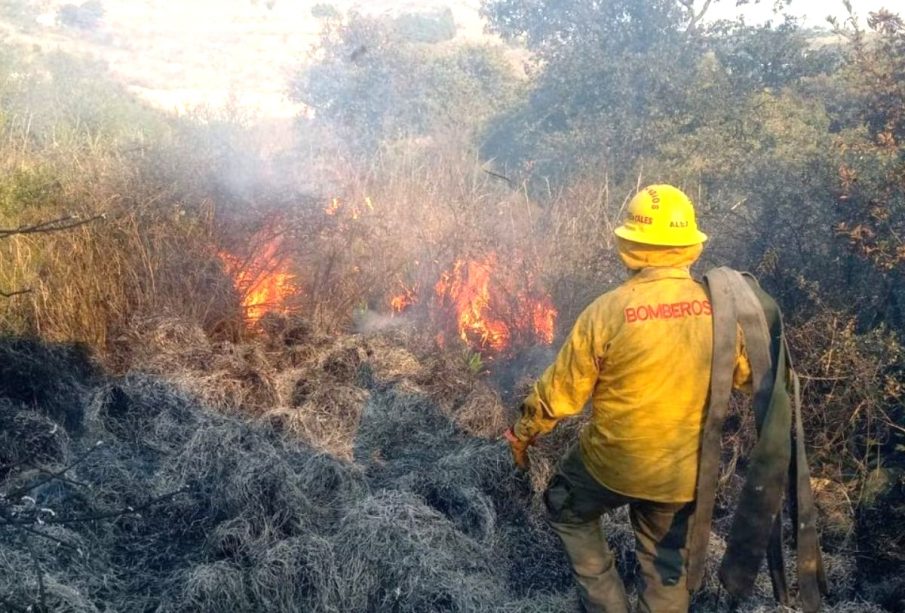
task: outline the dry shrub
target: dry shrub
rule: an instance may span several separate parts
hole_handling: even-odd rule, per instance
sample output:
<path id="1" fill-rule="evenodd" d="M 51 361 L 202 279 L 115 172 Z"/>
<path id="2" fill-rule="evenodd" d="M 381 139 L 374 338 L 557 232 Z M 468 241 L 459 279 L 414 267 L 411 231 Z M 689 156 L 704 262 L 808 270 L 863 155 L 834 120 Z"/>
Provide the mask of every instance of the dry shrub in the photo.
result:
<path id="1" fill-rule="evenodd" d="M 261 176 L 261 160 L 251 153 L 246 130 L 235 118 L 196 117 L 197 123 L 175 120 L 134 101 L 120 88 L 105 81 L 98 69 L 55 54 L 38 54 L 26 61 L 18 52 L 24 90 L 36 90 L 21 98 L 6 99 L 5 121 L 0 130 L 3 139 L 13 138 L 11 130 L 23 130 L 28 136 L 0 154 L 0 227 L 15 229 L 63 219 L 69 230 L 15 235 L 0 239 L 0 286 L 4 292 L 29 290 L 9 301 L 0 318 L 2 329 L 19 334 L 36 334 L 47 340 L 86 343 L 116 366 L 122 338 L 135 318 L 166 316 L 198 323 L 206 332 L 234 339 L 241 333 L 241 312 L 233 281 L 226 275 L 218 251 L 245 217 L 267 217 L 267 209 L 280 209 L 289 195 Z M 232 182 L 237 158 L 242 157 L 246 192 Z"/>
<path id="2" fill-rule="evenodd" d="M 211 373 L 205 382 L 208 387 L 202 393 L 203 397 L 210 398 L 216 405 L 231 408 L 242 407 L 251 411 L 261 411 L 273 406 L 279 402 L 276 379 L 276 369 L 260 344 L 252 342 L 240 344 L 222 343 L 218 350 L 210 367 L 205 371 Z M 221 398 L 217 402 L 217 393 Z M 205 369 L 199 371 L 204 374 Z"/>
<path id="3" fill-rule="evenodd" d="M 361 412 L 368 395 L 367 391 L 356 385 L 359 370 L 370 352 L 365 341 L 355 336 L 312 348 L 298 365 L 279 374 L 276 387 L 279 392 L 279 401 L 264 415 L 278 426 L 305 441 L 314 448 L 348 459 L 352 457 L 352 450 Z"/>
<path id="4" fill-rule="evenodd" d="M 889 565 L 900 564 L 903 558 L 901 537 L 905 521 L 905 482 L 901 477 L 902 456 L 901 451 L 902 395 L 901 376 L 905 369 L 905 358 L 899 338 L 886 328 L 860 329 L 856 317 L 826 309 L 817 302 L 816 314 L 806 321 L 790 327 L 789 336 L 803 383 L 805 425 L 815 478 L 815 489 L 824 546 L 830 555 L 844 557 L 854 547 L 862 553 L 855 564 L 848 565 L 856 579 L 838 580 L 837 588 L 862 595 L 872 602 L 893 610 L 903 607 L 901 578 Z M 885 487 L 874 487 L 877 475 L 890 475 Z"/>
<path id="5" fill-rule="evenodd" d="M 92 382 L 97 369 L 90 359 L 84 346 L 69 344 L 45 344 L 36 339 L 0 337 L 0 394 L 13 401 L 27 405 L 40 405 L 45 415 L 69 429 L 74 429 L 80 424 L 85 407 L 84 402 L 86 387 Z"/>
<path id="6" fill-rule="evenodd" d="M 608 179 L 606 172 L 594 172 L 578 178 L 556 193 L 548 194 L 548 214 L 539 230 L 544 236 L 549 249 L 543 260 L 544 280 L 559 309 L 561 327 L 570 326 L 578 316 L 596 297 L 620 283 L 626 275 L 626 269 L 615 253 L 613 229 L 621 222 L 623 209 L 634 192 L 634 185 L 624 190 L 615 189 Z"/>
<path id="7" fill-rule="evenodd" d="M 129 350 L 119 354 L 119 367 L 166 377 L 172 382 L 203 399 L 206 404 L 228 410 L 234 410 L 241 407 L 247 410 L 266 410 L 279 404 L 279 395 L 276 368 L 272 363 L 273 357 L 260 342 L 211 342 L 200 325 L 194 321 L 170 317 L 138 319 L 123 340 Z"/>
<path id="8" fill-rule="evenodd" d="M 511 254 L 531 263 L 531 272 L 540 277 L 542 255 L 536 245 L 543 243 L 525 241 L 541 223 L 543 211 L 518 190 L 484 170 L 474 150 L 458 141 L 439 140 L 385 149 L 366 159 L 336 157 L 323 172 L 339 178 L 326 189 L 320 206 L 327 210 L 312 225 L 298 257 L 304 290 L 303 309 L 318 330 L 336 332 L 347 328 L 362 307 L 381 313 L 389 313 L 391 297 L 406 289 L 417 295 L 414 311 L 422 313 L 428 306 L 440 274 L 460 258 L 483 258 L 495 252 L 503 261 Z"/>
<path id="9" fill-rule="evenodd" d="M 394 386 L 416 385 L 425 379 L 428 366 L 427 358 L 422 355 L 416 355 L 412 348 L 423 347 L 422 340 L 408 328 L 396 328 L 389 331 L 372 334 L 367 336 L 370 349 L 368 362 L 371 372 L 376 384 L 380 386 Z"/>
<path id="10" fill-rule="evenodd" d="M 255 602 L 266 603 L 275 610 L 286 611 L 296 608 L 310 611 L 309 597 L 315 594 L 320 586 L 331 581 L 334 565 L 330 559 L 331 552 L 324 541 L 313 535 L 286 539 L 277 542 L 271 547 L 257 551 L 254 568 L 250 575 L 250 586 Z"/>
<path id="11" fill-rule="evenodd" d="M 414 397 L 387 387 L 373 389 L 356 445 L 378 453 L 362 453 L 354 467 L 277 437 L 270 428 L 200 410 L 191 397 L 147 376 L 131 375 L 116 382 L 105 382 L 88 392 L 83 436 L 73 443 L 68 458 L 85 454 L 70 474 L 73 482 L 56 483 L 57 497 L 40 500 L 68 514 L 110 513 L 182 487 L 186 491 L 136 515 L 73 526 L 83 548 L 104 553 L 91 558 L 99 565 L 117 565 L 115 576 L 93 567 L 91 574 L 113 581 L 104 592 L 81 574 L 89 571 L 59 555 L 40 562 L 92 603 L 132 610 L 158 605 L 176 610 L 267 607 L 277 610 L 326 610 L 392 606 L 402 610 L 499 608 L 511 605 L 509 564 L 516 564 L 515 551 L 497 537 L 498 529 L 526 533 L 519 543 L 552 542 L 548 528 L 530 519 L 527 482 L 515 475 L 503 442 L 487 442 L 464 433 L 424 397 Z M 349 360 L 348 345 L 315 360 L 323 372 L 342 372 Z M 29 603 L 38 598 L 36 582 L 21 581 L 16 602 Z M 549 565 L 539 554 L 529 558 L 535 576 L 549 575 Z M 2 568 L 24 579 L 30 567 Z M 560 565 L 559 584 L 569 574 Z M 22 547 L 17 542 L 9 564 Z M 90 492 L 75 484 L 91 484 Z"/>
<path id="12" fill-rule="evenodd" d="M 864 332 L 859 331 L 855 317 L 824 310 L 802 324 L 790 326 L 788 335 L 802 380 L 805 426 L 812 458 L 824 477 L 840 481 L 845 473 L 855 472 L 861 476 L 883 462 L 883 455 L 900 418 L 902 391 L 898 381 L 905 366 L 902 349 L 896 337 L 882 328 Z"/>
<path id="13" fill-rule="evenodd" d="M 131 320 L 120 337 L 115 340 L 116 356 L 121 361 L 117 369 L 122 371 L 137 370 L 154 374 L 173 373 L 180 369 L 197 370 L 208 368 L 214 357 L 213 346 L 208 336 L 197 322 L 176 317 L 155 316 L 151 317 L 136 317 Z"/>
<path id="14" fill-rule="evenodd" d="M 498 438 L 501 434 L 510 424 L 512 416 L 503 403 L 498 392 L 485 383 L 479 381 L 468 393 L 460 405 L 452 410 L 452 418 L 456 424 L 471 435 L 489 439 Z"/>
<path id="15" fill-rule="evenodd" d="M 5 572 L 0 574 L 0 603 L 9 608 L 13 603 L 31 601 L 38 588 L 36 577 L 27 577 L 22 573 L 13 573 Z M 26 548 L 17 546 L 9 539 L 0 540 L 0 568 L 7 569 L 24 569 L 33 564 L 33 559 Z"/>
<path id="16" fill-rule="evenodd" d="M 437 349 L 433 352 L 419 357 L 424 367 L 412 380 L 417 386 L 431 397 L 444 412 L 452 413 L 458 403 L 462 401 L 472 388 L 475 377 L 467 368 L 465 360 L 461 358 L 461 353 L 457 356 L 454 351 L 445 351 Z"/>
<path id="17" fill-rule="evenodd" d="M 354 442 L 362 409 L 367 398 L 367 392 L 353 385 L 338 383 L 323 382 L 328 386 L 317 388 L 301 405 L 293 407 L 282 407 L 268 411 L 265 415 L 272 420 L 277 420 L 278 427 L 306 442 L 314 448 L 347 460 L 352 457 Z"/>
<path id="18" fill-rule="evenodd" d="M 850 491 L 842 484 L 825 478 L 811 478 L 811 485 L 818 514 L 818 528 L 826 544 L 827 541 L 844 546 L 848 545 L 854 534 L 855 524 L 855 505 L 852 500 Z"/>
<path id="19" fill-rule="evenodd" d="M 353 457 L 362 414 L 373 390 L 392 389 L 416 397 L 426 397 L 457 425 L 472 435 L 490 438 L 499 436 L 507 425 L 508 417 L 498 394 L 469 370 L 464 362 L 442 351 L 417 356 L 411 348 L 420 338 L 408 330 L 396 328 L 388 332 L 341 337 L 337 340 L 312 343 L 303 351 L 296 351 L 293 366 L 280 371 L 276 376 L 278 403 L 264 414 L 278 427 L 292 433 L 317 449 L 348 459 Z"/>
<path id="20" fill-rule="evenodd" d="M 505 583 L 499 581 L 494 558 L 476 542 L 456 529 L 444 516 L 424 504 L 415 496 L 399 491 L 382 491 L 366 498 L 349 510 L 336 537 L 341 570 L 343 560 L 363 560 L 366 570 L 356 578 L 348 577 L 348 610 L 392 610 L 406 611 L 491 609 L 505 592 Z"/>
<path id="21" fill-rule="evenodd" d="M 868 600 L 858 599 L 834 604 L 826 607 L 827 613 L 884 613 L 888 610 Z"/>
<path id="22" fill-rule="evenodd" d="M 248 610 L 251 604 L 246 595 L 245 575 L 241 569 L 234 565 L 224 561 L 218 561 L 207 564 L 199 564 L 187 569 L 181 576 L 177 577 L 173 590 L 175 594 L 169 593 L 165 594 L 171 601 L 166 603 L 165 608 L 176 611 L 237 611 Z"/>
<path id="23" fill-rule="evenodd" d="M 67 456 L 70 440 L 68 433 L 54 421 L 46 416 L 27 411 L 22 405 L 3 399 L 0 403 L 0 478 L 4 478 L 16 467 L 23 466 L 31 470 L 36 466 L 54 466 Z"/>
<path id="24" fill-rule="evenodd" d="M 231 283 L 211 246 L 215 243 L 210 219 L 203 223 L 180 217 L 178 203 L 158 204 L 162 194 L 147 194 L 142 201 L 140 186 L 134 199 L 126 200 L 114 193 L 106 197 L 103 187 L 92 193 L 84 218 L 103 212 L 109 216 L 69 231 L 40 236 L 12 237 L 4 247 L 9 252 L 3 258 L 10 267 L 21 269 L 21 284 L 32 291 L 17 298 L 5 322 L 8 328 L 40 334 L 45 339 L 59 341 L 82 341 L 103 352 L 112 347 L 134 317 L 170 313 L 195 321 L 212 331 L 222 329 L 238 317 L 237 300 Z M 130 186 L 120 186 L 127 192 L 134 189 Z"/>

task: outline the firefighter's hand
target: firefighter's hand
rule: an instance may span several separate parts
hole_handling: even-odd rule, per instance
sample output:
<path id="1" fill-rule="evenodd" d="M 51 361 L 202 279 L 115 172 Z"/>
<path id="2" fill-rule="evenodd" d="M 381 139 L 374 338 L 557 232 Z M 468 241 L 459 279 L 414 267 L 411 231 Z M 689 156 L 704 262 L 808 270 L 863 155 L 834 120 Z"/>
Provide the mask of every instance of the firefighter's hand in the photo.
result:
<path id="1" fill-rule="evenodd" d="M 514 463 L 519 470 L 527 472 L 530 467 L 530 459 L 528 453 L 528 447 L 533 443 L 530 441 L 522 441 L 517 438 L 511 428 L 506 431 L 504 435 L 510 447 Z"/>

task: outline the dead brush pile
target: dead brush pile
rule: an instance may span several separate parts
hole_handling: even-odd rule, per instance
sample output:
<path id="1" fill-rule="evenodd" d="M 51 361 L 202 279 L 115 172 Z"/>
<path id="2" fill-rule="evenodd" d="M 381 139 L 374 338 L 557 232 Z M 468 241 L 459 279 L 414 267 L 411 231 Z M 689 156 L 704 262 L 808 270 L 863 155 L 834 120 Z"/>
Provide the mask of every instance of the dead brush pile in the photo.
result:
<path id="1" fill-rule="evenodd" d="M 496 393 L 461 361 L 421 356 L 406 348 L 406 332 L 332 340 L 315 338 L 298 327 L 285 326 L 260 343 L 246 346 L 206 346 L 170 351 L 157 366 L 158 375 L 134 372 L 115 378 L 102 374 L 76 349 L 11 339 L 0 340 L 0 602 L 2 610 L 110 611 L 576 611 L 578 607 L 564 555 L 546 523 L 537 497 L 571 429 L 567 429 L 538 449 L 530 479 L 515 472 L 499 435 L 510 417 Z M 854 601 L 849 558 L 828 557 L 836 611 L 882 610 Z M 606 530 L 631 580 L 632 540 L 625 516 L 606 518 Z M 766 577 L 744 610 L 773 610 Z M 718 591 L 712 580 L 699 598 L 697 611 L 717 610 Z M 227 408 L 248 402 L 254 416 L 204 408 L 204 396 Z M 185 329 L 153 336 L 160 343 L 175 338 L 200 340 Z M 723 547 L 720 535 L 713 535 L 715 554 Z M 149 353 L 134 360 L 151 368 Z M 179 372 L 177 384 L 159 375 Z"/>

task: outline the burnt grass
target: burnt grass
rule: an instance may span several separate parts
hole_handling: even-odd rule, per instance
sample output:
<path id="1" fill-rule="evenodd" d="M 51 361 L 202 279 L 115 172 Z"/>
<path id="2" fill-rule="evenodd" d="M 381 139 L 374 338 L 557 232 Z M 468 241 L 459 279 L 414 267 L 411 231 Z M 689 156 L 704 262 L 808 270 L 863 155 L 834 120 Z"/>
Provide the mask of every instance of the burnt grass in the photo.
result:
<path id="1" fill-rule="evenodd" d="M 208 409 L 199 397 L 161 376 L 134 372 L 115 377 L 105 374 L 82 348 L 7 338 L 0 345 L 0 611 L 578 611 L 578 605 L 566 559 L 545 520 L 538 497 L 559 448 L 541 449 L 531 476 L 516 473 L 497 431 L 483 436 L 458 421 L 454 412 L 406 380 L 379 378 L 366 357 L 338 374 L 367 393 L 351 435 L 351 458 L 318 450 L 275 420 L 246 412 Z M 841 611 L 884 610 L 860 597 L 854 562 L 844 556 L 827 555 L 834 592 L 831 609 Z M 603 521 L 630 587 L 634 578 L 632 540 L 624 514 Z M 769 584 L 764 576 L 744 610 L 772 610 Z M 700 611 L 720 609 L 715 581 L 712 577 L 694 605 Z M 310 382 L 299 382 L 296 393 L 308 396 L 317 392 Z M 714 566 L 723 544 L 717 533 L 713 536 Z"/>

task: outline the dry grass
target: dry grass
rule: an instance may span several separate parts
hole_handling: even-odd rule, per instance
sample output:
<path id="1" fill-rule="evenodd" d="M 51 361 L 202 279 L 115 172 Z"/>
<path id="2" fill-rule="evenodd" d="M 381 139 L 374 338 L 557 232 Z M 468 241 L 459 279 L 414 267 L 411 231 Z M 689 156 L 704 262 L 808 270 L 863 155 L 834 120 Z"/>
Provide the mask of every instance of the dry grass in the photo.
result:
<path id="1" fill-rule="evenodd" d="M 575 611 L 577 607 L 566 559 L 545 521 L 540 495 L 558 458 L 580 425 L 570 422 L 532 451 L 533 469 L 527 477 L 516 473 L 499 434 L 511 418 L 496 394 L 454 354 L 422 356 L 405 342 L 419 337 L 411 331 L 330 339 L 307 336 L 300 345 L 272 351 L 284 341 L 271 336 L 251 345 L 185 347 L 201 337 L 176 321 L 155 319 L 144 327 L 153 350 L 135 344 L 135 356 L 163 352 L 154 363 L 162 376 L 168 363 L 181 385 L 136 373 L 114 381 L 93 375 L 77 352 L 8 342 L 0 347 L 8 365 L 0 390 L 2 433 L 20 446 L 4 446 L 0 492 L 39 481 L 41 475 L 14 463 L 24 457 L 50 469 L 72 463 L 99 440 L 105 441 L 66 475 L 69 480 L 32 490 L 35 503 L 66 517 L 114 512 L 177 489 L 186 491 L 141 513 L 104 521 L 36 528 L 91 553 L 88 557 L 63 555 L 49 540 L 30 553 L 31 538 L 15 531 L 0 547 L 0 569 L 7 600 L 22 608 L 39 602 L 75 610 L 122 609 L 208 610 L 269 608 L 278 611 L 392 610 Z M 832 589 L 829 611 L 883 610 L 857 599 L 874 588 L 859 582 L 855 559 L 843 550 L 826 555 Z M 636 577 L 632 537 L 624 511 L 604 519 L 605 529 L 630 587 Z M 762 574 L 754 596 L 741 611 L 772 611 L 770 581 Z M 725 600 L 718 608 L 715 572 L 711 572 L 695 611 L 728 610 Z M 225 409 L 250 401 L 243 415 L 231 417 L 201 407 L 198 397 L 220 402 L 233 384 Z M 710 571 L 718 565 L 726 522 L 718 519 L 711 544 Z M 42 387 L 30 378 L 30 363 L 47 364 Z M 32 572 L 36 559 L 45 576 L 43 593 Z M 254 387 L 255 378 L 275 380 L 273 389 Z M 276 397 L 276 409 L 261 410 Z"/>

